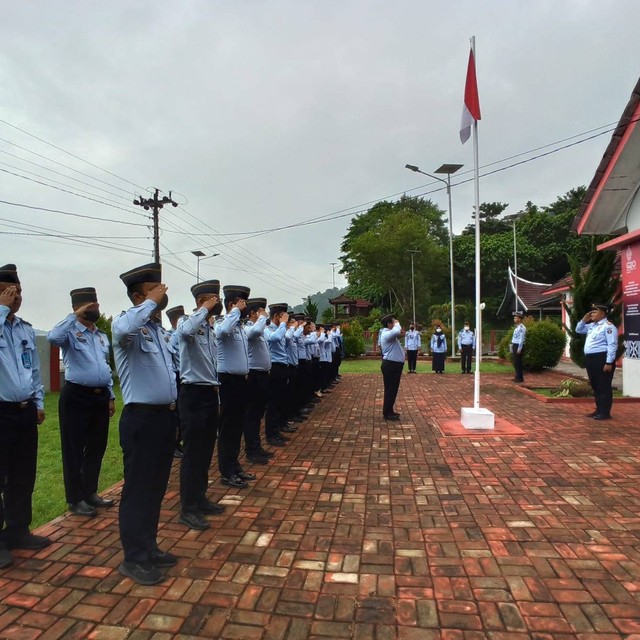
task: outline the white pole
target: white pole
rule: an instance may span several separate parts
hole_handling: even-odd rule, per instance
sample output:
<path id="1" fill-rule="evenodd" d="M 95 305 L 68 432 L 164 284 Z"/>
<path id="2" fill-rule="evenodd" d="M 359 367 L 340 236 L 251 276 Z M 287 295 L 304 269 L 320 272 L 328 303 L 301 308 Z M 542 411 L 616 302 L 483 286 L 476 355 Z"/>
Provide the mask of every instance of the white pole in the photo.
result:
<path id="1" fill-rule="evenodd" d="M 517 254 L 516 228 L 516 220 L 514 217 L 513 224 L 513 233 L 514 255 L 514 265 L 515 287 L 515 297 L 516 295 L 515 304 L 515 312 L 519 311 L 518 289 L 518 285 Z"/>
<path id="2" fill-rule="evenodd" d="M 411 263 L 412 285 L 412 292 L 413 314 L 413 320 L 414 328 L 416 323 L 415 300 L 415 296 L 414 273 L 414 252 L 411 252 Z"/>
<path id="3" fill-rule="evenodd" d="M 449 241 L 450 257 L 450 267 L 451 309 L 451 354 L 452 358 L 455 357 L 455 346 L 456 342 L 455 329 L 455 306 L 454 283 L 453 245 L 452 212 L 452 202 L 451 193 L 450 174 L 447 174 L 447 188 L 449 211 L 449 229 L 450 237 Z"/>
<path id="4" fill-rule="evenodd" d="M 476 215 L 475 226 L 475 259 L 476 297 L 475 301 L 476 307 L 476 362 L 474 378 L 474 409 L 480 409 L 480 374 L 482 347 L 482 325 L 481 302 L 480 280 L 481 276 L 480 261 L 480 213 L 479 182 L 478 135 L 477 122 L 474 118 L 473 129 L 474 181 L 475 211 Z M 471 38 L 471 49 L 475 58 L 475 36 Z"/>

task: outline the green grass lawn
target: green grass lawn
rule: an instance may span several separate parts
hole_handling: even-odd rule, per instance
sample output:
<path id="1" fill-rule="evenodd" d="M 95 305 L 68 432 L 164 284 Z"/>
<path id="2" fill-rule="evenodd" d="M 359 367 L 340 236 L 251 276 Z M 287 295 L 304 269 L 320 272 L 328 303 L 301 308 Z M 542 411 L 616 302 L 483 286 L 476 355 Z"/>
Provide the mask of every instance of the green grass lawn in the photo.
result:
<path id="1" fill-rule="evenodd" d="M 380 369 L 381 359 L 363 358 L 361 359 L 351 359 L 343 360 L 340 369 L 340 374 L 351 373 L 380 373 Z M 481 364 L 481 373 L 509 373 L 513 374 L 513 368 L 511 365 L 499 363 L 494 361 L 483 360 Z M 431 361 L 419 361 L 417 365 L 417 374 L 432 374 L 431 367 Z M 457 362 L 445 364 L 445 374 L 461 375 L 460 370 L 460 364 Z"/>
<path id="2" fill-rule="evenodd" d="M 55 518 L 67 509 L 64 490 L 58 415 L 58 393 L 47 393 L 45 399 L 45 421 L 39 428 L 38 462 L 35 489 L 33 499 L 33 518 L 32 527 L 37 527 Z M 123 478 L 122 454 L 119 444 L 118 424 L 122 406 L 122 401 L 119 388 L 116 388 L 116 415 L 110 420 L 109 441 L 103 461 L 99 487 L 99 491 L 109 487 Z"/>

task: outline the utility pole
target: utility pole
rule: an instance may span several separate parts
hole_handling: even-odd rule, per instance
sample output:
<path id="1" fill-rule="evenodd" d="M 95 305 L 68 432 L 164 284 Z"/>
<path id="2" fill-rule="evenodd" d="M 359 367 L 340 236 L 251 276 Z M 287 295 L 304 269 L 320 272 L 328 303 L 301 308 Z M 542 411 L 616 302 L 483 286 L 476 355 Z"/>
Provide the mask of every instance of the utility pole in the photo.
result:
<path id="1" fill-rule="evenodd" d="M 159 190 L 156 187 L 154 197 L 145 199 L 140 196 L 134 199 L 133 204 L 142 207 L 147 211 L 152 209 L 153 211 L 154 252 L 154 261 L 160 263 L 159 234 L 159 210 L 162 209 L 165 204 L 172 204 L 175 208 L 179 204 L 173 200 L 170 191 L 168 197 L 164 196 L 160 199 L 159 194 Z"/>
<path id="2" fill-rule="evenodd" d="M 407 252 L 411 254 L 411 268 L 412 290 L 413 314 L 413 320 L 414 328 L 416 325 L 416 319 L 415 296 L 414 271 L 414 256 L 416 253 L 420 253 L 420 250 L 407 250 Z"/>

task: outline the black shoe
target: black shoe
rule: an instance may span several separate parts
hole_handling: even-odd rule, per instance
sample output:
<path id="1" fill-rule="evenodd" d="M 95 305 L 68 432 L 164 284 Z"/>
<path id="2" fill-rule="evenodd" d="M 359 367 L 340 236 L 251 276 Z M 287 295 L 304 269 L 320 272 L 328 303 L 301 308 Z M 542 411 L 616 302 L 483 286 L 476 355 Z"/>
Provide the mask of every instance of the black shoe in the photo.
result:
<path id="1" fill-rule="evenodd" d="M 257 477 L 256 474 L 249 472 L 241 471 L 236 474 L 240 479 L 247 481 L 247 480 L 251 481 L 256 480 Z"/>
<path id="2" fill-rule="evenodd" d="M 11 554 L 4 544 L 0 542 L 0 569 L 2 569 L 11 566 L 13 563 L 13 559 Z"/>
<path id="3" fill-rule="evenodd" d="M 38 550 L 42 549 L 50 545 L 51 541 L 49 538 L 29 533 L 27 533 L 19 537 L 6 539 L 5 542 L 7 549 L 15 549 Z"/>
<path id="4" fill-rule="evenodd" d="M 290 420 L 294 423 L 303 423 L 306 419 L 306 417 L 302 416 L 293 416 Z"/>
<path id="5" fill-rule="evenodd" d="M 100 496 L 96 493 L 84 501 L 91 506 L 97 508 L 107 508 L 112 506 L 115 504 L 115 500 L 111 499 L 107 499 Z"/>
<path id="6" fill-rule="evenodd" d="M 200 512 L 204 514 L 219 515 L 225 512 L 225 506 L 219 504 L 214 502 L 207 499 L 204 499 L 198 506 Z"/>
<path id="7" fill-rule="evenodd" d="M 280 428 L 280 432 L 283 433 L 296 433 L 297 431 L 298 430 L 294 427 L 291 427 L 287 425 L 285 426 Z"/>
<path id="8" fill-rule="evenodd" d="M 75 515 L 87 517 L 92 518 L 97 515 L 97 510 L 91 505 L 84 501 L 79 502 L 74 504 L 69 504 L 69 511 Z"/>
<path id="9" fill-rule="evenodd" d="M 388 421 L 398 421 L 400 420 L 400 416 L 397 414 L 390 414 L 386 416 L 383 416 L 384 419 Z"/>
<path id="10" fill-rule="evenodd" d="M 610 420 L 611 418 L 611 416 L 607 414 L 608 415 L 602 414 L 597 414 L 593 416 L 594 421 L 595 420 Z"/>
<path id="11" fill-rule="evenodd" d="M 588 418 L 593 418 L 598 414 L 597 410 L 584 415 Z"/>
<path id="12" fill-rule="evenodd" d="M 286 441 L 282 438 L 278 436 L 274 436 L 276 437 L 267 438 L 267 443 L 272 446 L 278 447 L 282 447 L 286 446 Z"/>
<path id="13" fill-rule="evenodd" d="M 230 478 L 226 478 L 222 477 L 220 480 L 221 483 L 230 487 L 237 488 L 245 488 L 249 486 L 247 482 L 241 479 L 238 474 L 233 474 Z"/>
<path id="14" fill-rule="evenodd" d="M 180 459 L 183 458 L 183 451 L 177 448 L 174 451 L 173 457 L 176 459 Z"/>
<path id="15" fill-rule="evenodd" d="M 268 451 L 263 448 L 262 447 L 259 451 L 259 455 L 263 457 L 272 458 L 274 455 L 274 453 L 270 451 Z"/>
<path id="16" fill-rule="evenodd" d="M 148 586 L 157 584 L 163 581 L 164 577 L 157 567 L 150 563 L 140 564 L 125 561 L 121 563 L 118 569 L 120 574 L 130 578 L 139 584 Z"/>
<path id="17" fill-rule="evenodd" d="M 311 413 L 311 409 L 310 409 L 306 407 L 302 409 L 301 408 L 300 412 L 303 417 Z"/>
<path id="18" fill-rule="evenodd" d="M 401 414 L 396 412 L 393 412 L 389 415 L 395 416 L 399 418 L 401 417 Z"/>
<path id="19" fill-rule="evenodd" d="M 207 520 L 200 514 L 195 512 L 181 512 L 179 516 L 179 522 L 185 525 L 191 529 L 198 530 L 205 530 L 209 528 L 209 524 Z"/>
<path id="20" fill-rule="evenodd" d="M 271 458 L 264 456 L 255 454 L 253 455 L 246 455 L 246 459 L 253 464 L 264 465 L 268 464 L 270 459 Z"/>
<path id="21" fill-rule="evenodd" d="M 150 562 L 154 567 L 161 568 L 166 568 L 175 566 L 178 562 L 178 558 L 173 554 L 156 549 L 156 550 L 150 553 Z"/>

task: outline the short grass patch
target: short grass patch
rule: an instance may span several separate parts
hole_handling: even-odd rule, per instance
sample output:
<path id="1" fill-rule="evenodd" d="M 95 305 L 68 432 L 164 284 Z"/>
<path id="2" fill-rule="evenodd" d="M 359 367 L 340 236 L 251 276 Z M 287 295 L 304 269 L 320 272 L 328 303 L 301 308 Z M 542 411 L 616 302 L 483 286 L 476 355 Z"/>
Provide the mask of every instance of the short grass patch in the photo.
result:
<path id="1" fill-rule="evenodd" d="M 380 373 L 381 359 L 373 358 L 356 358 L 354 359 L 347 359 L 342 361 L 340 369 L 340 374 L 351 374 Z M 493 361 L 483 360 L 481 364 L 481 373 L 509 373 L 513 374 L 513 368 L 510 364 L 505 364 Z M 432 374 L 431 365 L 431 361 L 418 361 L 417 368 L 417 374 Z M 461 375 L 459 362 L 454 362 L 445 364 L 445 374 Z"/>
<path id="2" fill-rule="evenodd" d="M 63 479 L 61 449 L 58 414 L 58 393 L 47 393 L 45 397 L 45 421 L 39 428 L 38 462 L 33 500 L 33 515 L 32 528 L 37 527 L 48 522 L 67 510 Z M 116 414 L 111 418 L 107 450 L 103 460 L 99 486 L 99 490 L 104 490 L 122 479 L 123 475 L 122 455 L 119 443 L 118 424 L 122 407 L 122 401 L 119 388 L 116 388 Z"/>

